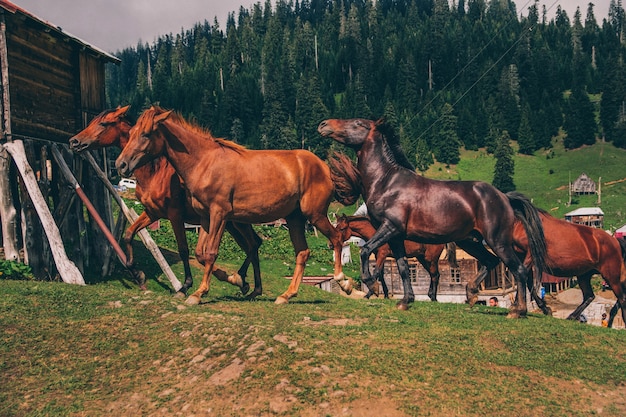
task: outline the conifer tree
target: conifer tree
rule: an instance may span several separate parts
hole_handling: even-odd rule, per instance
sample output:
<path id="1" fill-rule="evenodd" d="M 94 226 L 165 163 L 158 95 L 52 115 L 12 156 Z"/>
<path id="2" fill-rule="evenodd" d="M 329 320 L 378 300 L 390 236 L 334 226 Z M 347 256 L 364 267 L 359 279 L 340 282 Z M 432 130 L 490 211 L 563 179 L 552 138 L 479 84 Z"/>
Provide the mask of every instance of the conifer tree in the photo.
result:
<path id="1" fill-rule="evenodd" d="M 530 122 L 530 107 L 526 104 L 522 112 L 518 134 L 519 152 L 525 154 L 530 155 L 536 150 L 536 146 L 535 142 L 532 128 Z"/>
<path id="2" fill-rule="evenodd" d="M 418 140 L 416 151 L 416 169 L 422 173 L 428 170 L 428 169 L 434 162 L 432 154 L 426 141 L 423 137 Z"/>
<path id="3" fill-rule="evenodd" d="M 516 189 L 513 179 L 514 169 L 513 150 L 510 144 L 510 137 L 507 131 L 505 129 L 497 139 L 496 150 L 494 154 L 496 161 L 494 171 L 494 176 L 492 184 L 501 191 L 505 193 Z"/>

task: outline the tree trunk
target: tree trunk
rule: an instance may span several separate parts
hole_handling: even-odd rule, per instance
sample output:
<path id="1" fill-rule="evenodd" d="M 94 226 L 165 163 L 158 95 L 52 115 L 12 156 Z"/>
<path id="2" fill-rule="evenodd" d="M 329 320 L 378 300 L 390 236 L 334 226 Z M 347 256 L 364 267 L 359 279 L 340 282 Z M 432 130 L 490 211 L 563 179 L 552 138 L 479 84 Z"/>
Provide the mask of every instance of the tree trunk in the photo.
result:
<path id="1" fill-rule="evenodd" d="M 10 155 L 4 147 L 0 145 L 0 216 L 2 235 L 2 242 L 5 259 L 15 261 L 19 260 L 19 251 L 17 245 L 17 212 L 13 203 L 10 179 L 10 172 L 11 162 Z"/>

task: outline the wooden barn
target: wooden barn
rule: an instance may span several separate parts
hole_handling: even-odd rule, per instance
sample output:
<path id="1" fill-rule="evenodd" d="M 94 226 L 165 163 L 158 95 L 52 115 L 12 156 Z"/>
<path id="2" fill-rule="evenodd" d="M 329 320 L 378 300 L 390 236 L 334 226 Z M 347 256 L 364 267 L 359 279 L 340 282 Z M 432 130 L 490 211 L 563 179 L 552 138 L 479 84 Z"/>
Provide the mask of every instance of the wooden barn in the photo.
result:
<path id="1" fill-rule="evenodd" d="M 571 193 L 579 195 L 588 194 L 596 194 L 597 192 L 596 183 L 584 172 L 570 185 L 571 189 Z"/>
<path id="2" fill-rule="evenodd" d="M 0 140 L 0 190 L 2 197 L 0 212 L 3 256 L 11 260 L 21 260 L 29 264 L 37 278 L 60 279 L 66 282 L 83 283 L 82 271 L 87 267 L 106 268 L 106 263 L 111 257 L 111 249 L 91 216 L 85 216 L 81 202 L 76 196 L 74 185 L 60 170 L 67 163 L 100 213 L 111 213 L 107 191 L 93 175 L 83 175 L 82 158 L 73 158 L 65 146 L 69 138 L 86 126 L 88 121 L 105 108 L 105 64 L 120 62 L 117 58 L 65 32 L 60 28 L 5 0 L 0 0 L 0 47 L 2 136 Z M 105 167 L 103 153 L 95 156 L 101 166 Z M 104 220 L 110 228 L 113 216 L 105 216 Z"/>
<path id="3" fill-rule="evenodd" d="M 572 223 L 579 224 L 602 229 L 604 227 L 603 222 L 604 214 L 602 210 L 598 207 L 583 207 L 572 211 L 565 214 L 565 220 Z"/>
<path id="4" fill-rule="evenodd" d="M 438 301 L 464 303 L 466 299 L 466 284 L 475 277 L 481 266 L 479 262 L 460 249 L 456 252 L 458 268 L 451 266 L 444 255 L 439 261 L 440 280 L 438 290 Z M 499 264 L 485 279 L 480 287 L 479 302 L 483 302 L 494 296 L 500 300 L 499 306 L 506 306 L 510 304 L 509 295 L 513 293 L 516 287 L 513 276 L 509 274 L 503 264 Z M 410 277 L 414 292 L 417 300 L 429 300 L 428 293 L 430 282 L 430 276 L 424 267 L 414 258 L 408 259 L 410 271 Z M 384 277 L 391 296 L 395 298 L 400 298 L 404 295 L 401 279 L 394 258 L 387 258 L 384 265 Z M 374 270 L 375 260 L 372 256 L 370 260 L 370 271 Z"/>

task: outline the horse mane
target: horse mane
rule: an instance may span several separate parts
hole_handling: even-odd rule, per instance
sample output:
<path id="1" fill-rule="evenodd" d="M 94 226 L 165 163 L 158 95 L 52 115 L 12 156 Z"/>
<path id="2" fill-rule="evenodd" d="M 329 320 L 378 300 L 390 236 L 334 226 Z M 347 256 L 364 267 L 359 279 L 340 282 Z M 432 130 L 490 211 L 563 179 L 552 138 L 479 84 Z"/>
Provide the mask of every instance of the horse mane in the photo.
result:
<path id="1" fill-rule="evenodd" d="M 393 161 L 397 164 L 412 171 L 416 171 L 414 165 L 409 161 L 401 147 L 400 139 L 392 125 L 388 123 L 383 119 L 380 119 L 375 123 L 376 129 L 382 136 L 385 140 L 388 146 L 384 147 L 385 156 L 391 161 Z"/>
<path id="2" fill-rule="evenodd" d="M 179 112 L 173 111 L 167 119 L 179 125 L 184 129 L 189 130 L 205 138 L 213 141 L 225 148 L 230 149 L 238 153 L 240 153 L 248 148 L 229 140 L 215 137 L 208 129 L 198 125 L 198 124 L 187 121 Z M 154 117 L 167 111 L 159 106 L 154 105 L 144 112 L 149 114 L 150 124 Z M 143 125 L 141 127 L 142 130 L 147 130 L 152 127 Z M 143 117 L 139 119 L 147 125 L 147 120 L 146 122 Z"/>
<path id="3" fill-rule="evenodd" d="M 360 173 L 351 159 L 346 154 L 335 152 L 329 157 L 328 161 L 331 173 L 331 178 L 334 185 L 334 190 L 335 198 L 343 205 L 347 206 L 355 204 L 362 192 L 362 186 Z"/>

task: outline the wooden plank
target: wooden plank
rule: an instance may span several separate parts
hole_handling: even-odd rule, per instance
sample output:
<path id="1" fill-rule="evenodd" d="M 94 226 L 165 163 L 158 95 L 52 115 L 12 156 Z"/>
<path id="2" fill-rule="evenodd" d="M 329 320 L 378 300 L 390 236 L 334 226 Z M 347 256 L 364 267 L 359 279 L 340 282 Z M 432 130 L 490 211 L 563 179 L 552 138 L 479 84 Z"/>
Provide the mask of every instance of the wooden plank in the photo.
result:
<path id="1" fill-rule="evenodd" d="M 82 275 L 74 263 L 67 257 L 59 230 L 40 191 L 32 168 L 27 161 L 23 144 L 21 140 L 15 140 L 2 145 L 6 148 L 13 158 L 35 207 L 41 221 L 43 228 L 50 243 L 51 250 L 60 275 L 64 282 L 73 284 L 86 285 Z"/>

